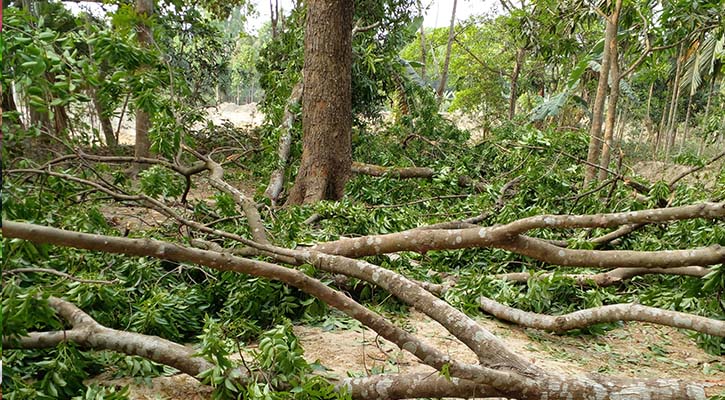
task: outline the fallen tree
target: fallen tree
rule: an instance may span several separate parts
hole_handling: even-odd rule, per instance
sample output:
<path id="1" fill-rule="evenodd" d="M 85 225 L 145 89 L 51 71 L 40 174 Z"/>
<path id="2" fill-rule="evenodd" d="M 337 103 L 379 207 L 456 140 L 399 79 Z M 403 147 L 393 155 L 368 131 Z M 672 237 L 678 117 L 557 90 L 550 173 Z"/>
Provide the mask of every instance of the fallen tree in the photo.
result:
<path id="1" fill-rule="evenodd" d="M 342 252 L 335 242 L 321 244 L 311 249 L 288 249 L 243 238 L 238 240 L 280 263 L 310 264 L 321 270 L 353 277 L 375 284 L 439 322 L 478 356 L 480 365 L 467 364 L 454 360 L 346 296 L 299 271 L 267 262 L 237 257 L 227 252 L 201 250 L 149 239 L 134 239 L 87 234 L 10 221 L 4 221 L 3 236 L 90 250 L 154 257 L 179 262 L 186 262 L 278 280 L 299 288 L 356 319 L 434 368 L 445 371 L 459 380 L 450 382 L 448 393 L 470 392 L 524 399 L 540 399 L 588 398 L 599 392 L 605 399 L 618 398 L 625 393 L 664 399 L 705 399 L 703 384 L 677 380 L 636 380 L 597 376 L 565 376 L 548 372 L 510 352 L 504 343 L 464 314 L 432 295 L 420 285 L 396 273 L 373 264 L 337 254 Z M 453 230 L 422 230 L 400 234 L 409 245 L 423 237 L 443 248 L 462 245 L 466 236 L 466 246 L 486 246 L 500 242 L 479 240 L 495 238 L 506 244 L 500 247 L 528 253 L 527 248 L 509 245 L 517 239 L 542 242 L 522 235 L 527 231 L 542 227 L 567 227 L 612 226 L 633 222 L 660 222 L 692 218 L 720 218 L 725 212 L 725 205 L 718 203 L 704 203 L 685 207 L 591 216 L 542 216 L 526 218 L 499 227 Z M 396 398 L 418 393 L 440 393 L 414 379 L 394 392 L 379 389 L 394 384 L 395 377 L 364 381 L 343 381 L 340 386 L 350 389 L 356 398 Z M 656 310 L 634 308 L 635 316 L 605 310 L 598 312 L 598 322 L 633 319 L 669 324 L 673 318 L 650 318 L 646 316 L 665 314 Z M 708 266 L 725 260 L 722 249 L 715 247 L 699 251 L 687 250 L 664 252 L 673 258 L 709 260 Z M 695 328 L 708 333 L 722 332 L 720 322 L 678 313 L 675 326 Z M 344 243 L 363 243 L 377 253 L 402 246 L 385 244 L 392 236 L 373 236 L 365 238 L 343 239 Z M 39 336 L 59 339 L 58 333 L 37 333 L 15 343 L 19 347 L 37 345 Z M 77 331 L 90 326 L 101 332 L 98 326 L 83 318 L 67 316 Z M 62 338 L 87 345 L 83 336 L 69 335 Z M 129 343 L 144 342 L 141 336 L 128 336 Z M 70 307 L 59 301 L 53 300 L 59 309 Z M 547 329 L 553 325 L 541 324 L 535 325 Z M 472 232 L 477 238 L 468 239 Z M 590 263 L 599 263 L 595 257 Z"/>

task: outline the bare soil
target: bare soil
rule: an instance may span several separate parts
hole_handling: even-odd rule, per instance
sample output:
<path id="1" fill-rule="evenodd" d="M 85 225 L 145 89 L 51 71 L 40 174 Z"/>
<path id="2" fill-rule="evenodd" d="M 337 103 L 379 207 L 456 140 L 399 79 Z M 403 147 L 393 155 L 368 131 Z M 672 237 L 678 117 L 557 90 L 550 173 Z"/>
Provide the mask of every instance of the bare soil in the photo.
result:
<path id="1" fill-rule="evenodd" d="M 631 167 L 634 172 L 650 182 L 655 182 L 659 181 L 670 182 L 681 174 L 690 170 L 692 166 L 671 163 L 667 163 L 660 161 L 641 161 Z M 719 175 L 722 173 L 725 166 L 725 158 L 683 178 L 681 182 L 691 184 L 702 183 L 706 189 L 713 189 L 717 183 Z"/>

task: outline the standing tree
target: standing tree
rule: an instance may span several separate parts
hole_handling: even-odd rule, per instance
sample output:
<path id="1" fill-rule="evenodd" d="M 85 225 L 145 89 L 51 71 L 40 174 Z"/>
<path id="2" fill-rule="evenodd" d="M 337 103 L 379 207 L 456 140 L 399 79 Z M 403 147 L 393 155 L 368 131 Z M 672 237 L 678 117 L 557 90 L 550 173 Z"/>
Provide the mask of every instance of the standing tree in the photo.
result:
<path id="1" fill-rule="evenodd" d="M 447 43 L 445 59 L 442 68 L 440 81 L 437 90 L 437 99 L 440 104 L 444 92 L 445 91 L 448 74 L 448 70 L 450 61 L 451 51 L 452 45 L 455 38 L 455 19 L 457 3 L 457 0 L 454 0 L 449 29 L 449 34 Z"/>
<path id="2" fill-rule="evenodd" d="M 351 73 L 352 59 L 351 34 L 353 25 L 353 7 L 352 0 L 313 0 L 308 3 L 307 17 L 305 27 L 303 80 L 306 84 L 302 98 L 303 116 L 303 153 L 299 172 L 286 204 L 312 203 L 321 200 L 337 200 L 343 196 L 345 185 L 350 176 L 352 155 L 351 150 L 352 107 Z"/>
<path id="3" fill-rule="evenodd" d="M 150 120 L 150 113 L 141 107 L 136 107 L 135 138 L 135 149 L 134 154 L 137 158 L 150 156 L 150 141 L 148 135 L 151 123 Z M 153 42 L 153 38 L 151 28 L 144 20 L 153 14 L 154 6 L 154 0 L 136 0 L 135 5 L 136 12 L 139 16 L 139 21 L 136 28 L 138 41 L 143 45 L 147 46 L 151 46 Z M 141 65 L 140 69 L 146 68 Z"/>

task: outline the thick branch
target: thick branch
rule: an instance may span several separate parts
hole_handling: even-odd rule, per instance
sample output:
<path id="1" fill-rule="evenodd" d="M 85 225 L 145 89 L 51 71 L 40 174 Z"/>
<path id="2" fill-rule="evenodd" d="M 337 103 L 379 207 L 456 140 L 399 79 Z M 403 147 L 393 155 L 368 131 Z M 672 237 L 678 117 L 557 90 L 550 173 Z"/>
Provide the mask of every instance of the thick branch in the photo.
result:
<path id="1" fill-rule="evenodd" d="M 476 384 L 472 382 L 455 378 L 448 379 L 440 375 L 427 373 L 413 373 L 411 374 L 381 375 L 374 375 L 363 378 L 345 378 L 337 386 L 352 394 L 353 399 L 360 400 L 374 399 L 381 400 L 407 399 L 414 398 L 448 398 L 452 397 L 463 398 L 487 398 L 492 397 L 501 398 L 503 393 L 489 386 Z"/>
<path id="2" fill-rule="evenodd" d="M 500 319 L 510 321 L 522 326 L 526 327 L 558 332 L 584 328 L 594 324 L 600 323 L 624 321 L 632 321 L 647 322 L 667 326 L 686 329 L 721 337 L 725 337 L 725 321 L 717 320 L 675 311 L 666 310 L 635 304 L 621 304 L 604 306 L 577 311 L 569 314 L 552 316 L 528 312 L 507 306 L 485 297 L 481 296 L 479 300 L 480 309 Z"/>
<path id="3" fill-rule="evenodd" d="M 712 265 L 725 261 L 725 248 L 718 245 L 694 250 L 675 250 L 648 252 L 624 251 L 593 251 L 564 249 L 534 238 L 518 235 L 529 230 L 540 228 L 599 228 L 642 223 L 654 223 L 695 218 L 722 218 L 725 214 L 725 203 L 701 203 L 688 206 L 619 213 L 591 215 L 547 215 L 526 218 L 504 225 L 482 228 L 421 230 L 415 229 L 396 233 L 339 240 L 316 245 L 312 249 L 324 253 L 356 257 L 405 251 L 414 251 L 422 253 L 432 250 L 457 249 L 476 247 L 494 247 L 508 250 L 554 264 L 569 266 L 584 266 L 614 268 L 627 267 L 673 268 L 694 265 Z"/>
<path id="4" fill-rule="evenodd" d="M 563 266 L 607 268 L 675 268 L 696 265 L 712 265 L 725 262 L 725 247 L 718 245 L 713 245 L 709 247 L 683 250 L 645 251 L 617 250 L 606 251 L 567 249 L 546 242 L 542 240 L 524 236 L 519 236 L 509 242 L 494 246 L 552 264 Z"/>
<path id="5" fill-rule="evenodd" d="M 368 175 L 377 177 L 388 176 L 401 179 L 418 178 L 428 179 L 433 177 L 435 173 L 432 169 L 425 167 L 402 167 L 398 168 L 394 167 L 387 167 L 376 165 L 357 162 L 353 162 L 352 167 L 352 172 L 358 174 Z"/>
<path id="6" fill-rule="evenodd" d="M 282 122 L 279 127 L 280 132 L 277 167 L 271 174 L 269 183 L 264 194 L 268 198 L 274 203 L 278 200 L 284 185 L 284 174 L 286 166 L 289 161 L 292 138 L 291 134 L 296 115 L 293 111 L 293 107 L 299 104 L 303 90 L 303 84 L 301 80 L 294 87 L 285 107 Z"/>
<path id="7" fill-rule="evenodd" d="M 252 236 L 256 242 L 264 244 L 270 243 L 267 237 L 265 228 L 255 202 L 239 190 L 226 182 L 223 178 L 224 172 L 223 168 L 209 157 L 206 157 L 190 148 L 185 148 L 197 157 L 206 162 L 206 166 L 210 171 L 209 181 L 212 186 L 219 190 L 231 195 L 237 204 L 240 205 L 247 218 Z"/>
<path id="8" fill-rule="evenodd" d="M 111 350 L 130 355 L 140 356 L 155 362 L 170 366 L 195 377 L 204 371 L 213 367 L 211 363 L 200 357 L 194 355 L 195 350 L 159 337 L 111 329 L 99 324 L 87 314 L 70 302 L 52 296 L 48 300 L 50 306 L 55 309 L 58 314 L 74 328 L 66 331 L 40 332 L 32 332 L 27 336 L 16 338 L 3 337 L 3 348 L 21 348 L 25 349 L 53 347 L 63 342 L 72 342 L 82 347 L 97 350 Z"/>

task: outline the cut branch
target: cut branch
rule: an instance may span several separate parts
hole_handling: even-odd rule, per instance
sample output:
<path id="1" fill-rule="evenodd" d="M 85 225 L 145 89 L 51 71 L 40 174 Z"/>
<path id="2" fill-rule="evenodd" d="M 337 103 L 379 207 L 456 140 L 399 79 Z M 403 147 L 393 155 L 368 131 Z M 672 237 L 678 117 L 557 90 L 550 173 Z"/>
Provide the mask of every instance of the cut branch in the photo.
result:
<path id="1" fill-rule="evenodd" d="M 402 167 L 398 168 L 394 167 L 387 167 L 376 165 L 357 162 L 353 162 L 352 167 L 352 172 L 358 174 L 368 175 L 377 177 L 388 176 L 401 179 L 420 178 L 429 179 L 433 177 L 435 173 L 432 169 L 424 167 Z"/>
<path id="2" fill-rule="evenodd" d="M 479 300 L 480 309 L 498 318 L 512 322 L 522 326 L 556 332 L 563 332 L 574 329 L 579 329 L 600 323 L 624 321 L 638 321 L 691 330 L 725 338 L 725 321 L 717 320 L 675 311 L 666 310 L 637 304 L 622 304 L 610 305 L 582 310 L 568 314 L 556 316 L 552 316 L 528 312 L 506 306 L 491 299 L 481 296 Z"/>
<path id="3" fill-rule="evenodd" d="M 213 367 L 211 363 L 202 358 L 195 355 L 195 350 L 159 337 L 117 330 L 106 327 L 98 323 L 86 313 L 71 303 L 55 297 L 50 297 L 47 302 L 60 316 L 72 326 L 71 330 L 45 332 L 30 332 L 28 336 L 18 337 L 9 337 L 3 336 L 3 348 L 12 348 L 35 349 L 52 347 L 64 342 L 71 342 L 85 348 L 97 350 L 111 350 L 130 355 L 140 356 L 155 362 L 173 367 L 194 377 L 198 376 L 202 372 Z"/>
<path id="4" fill-rule="evenodd" d="M 270 177 L 270 181 L 265 191 L 265 196 L 271 200 L 274 205 L 278 200 L 284 185 L 284 176 L 286 167 L 289 161 L 292 138 L 292 129 L 296 115 L 292 109 L 299 104 L 302 96 L 303 88 L 303 84 L 301 80 L 294 87 L 285 107 L 282 122 L 279 127 L 280 132 L 277 167 L 272 173 Z"/>
<path id="5" fill-rule="evenodd" d="M 266 244 L 270 243 L 267 237 L 265 228 L 255 202 L 223 179 L 224 172 L 223 168 L 209 157 L 203 155 L 190 148 L 186 147 L 186 150 L 190 152 L 200 159 L 206 162 L 206 167 L 210 170 L 209 182 L 213 187 L 230 195 L 242 209 L 247 218 L 252 236 L 256 242 Z"/>

